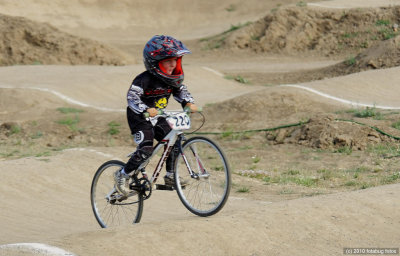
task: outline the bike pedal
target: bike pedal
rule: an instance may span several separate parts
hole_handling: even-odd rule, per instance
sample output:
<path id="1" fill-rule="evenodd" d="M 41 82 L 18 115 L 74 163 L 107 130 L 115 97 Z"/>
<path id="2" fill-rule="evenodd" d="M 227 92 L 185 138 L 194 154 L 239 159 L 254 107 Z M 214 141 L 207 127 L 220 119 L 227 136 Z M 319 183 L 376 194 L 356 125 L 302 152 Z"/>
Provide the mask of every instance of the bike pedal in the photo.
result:
<path id="1" fill-rule="evenodd" d="M 173 191 L 174 189 L 174 187 L 172 186 L 161 184 L 156 184 L 156 189 L 159 190 L 166 190 Z"/>

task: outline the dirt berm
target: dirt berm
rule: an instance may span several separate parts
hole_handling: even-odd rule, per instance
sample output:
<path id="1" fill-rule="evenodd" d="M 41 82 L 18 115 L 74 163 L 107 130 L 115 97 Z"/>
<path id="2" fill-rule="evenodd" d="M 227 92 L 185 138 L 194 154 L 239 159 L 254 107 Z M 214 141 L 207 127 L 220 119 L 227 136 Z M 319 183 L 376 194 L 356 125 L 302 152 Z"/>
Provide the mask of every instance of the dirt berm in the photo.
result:
<path id="1" fill-rule="evenodd" d="M 279 9 L 250 25 L 234 32 L 226 39 L 226 46 L 230 48 L 249 49 L 257 52 L 276 53 L 283 53 L 291 55 L 302 55 L 333 56 L 339 54 L 353 53 L 358 51 L 362 51 L 380 42 L 391 38 L 398 34 L 394 27 L 399 23 L 400 7 L 355 9 L 345 10 L 327 10 L 296 6 Z"/>
<path id="2" fill-rule="evenodd" d="M 35 22 L 22 17 L 16 17 L 0 14 L 0 66 L 30 64 L 65 64 L 76 65 L 80 64 L 99 65 L 122 65 L 134 62 L 132 58 L 123 54 L 118 50 L 106 45 L 90 39 L 82 38 L 65 33 L 46 23 Z"/>

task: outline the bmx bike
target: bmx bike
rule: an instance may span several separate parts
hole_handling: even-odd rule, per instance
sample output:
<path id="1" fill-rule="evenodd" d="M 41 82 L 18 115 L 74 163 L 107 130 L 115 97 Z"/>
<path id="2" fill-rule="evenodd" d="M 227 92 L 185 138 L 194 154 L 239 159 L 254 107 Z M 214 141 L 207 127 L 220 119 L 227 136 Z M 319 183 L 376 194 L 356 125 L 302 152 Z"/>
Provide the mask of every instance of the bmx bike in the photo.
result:
<path id="1" fill-rule="evenodd" d="M 227 160 L 223 152 L 215 142 L 208 138 L 201 136 L 194 136 L 187 139 L 183 131 L 190 129 L 192 122 L 188 111 L 160 111 L 156 117 L 151 117 L 147 119 L 155 123 L 158 117 L 165 117 L 172 129 L 162 140 L 155 145 L 153 153 L 150 158 L 140 165 L 138 169 L 131 173 L 129 181 L 130 192 L 126 195 L 119 193 L 116 188 L 113 177 L 114 173 L 125 166 L 124 162 L 117 160 L 111 160 L 106 162 L 99 167 L 94 176 L 91 187 L 91 206 L 99 225 L 104 228 L 128 224 L 139 223 L 141 219 L 145 200 L 150 198 L 153 190 L 176 190 L 179 197 L 184 206 L 193 214 L 204 217 L 214 215 L 223 208 L 229 196 L 231 185 L 231 174 Z M 163 166 L 172 149 L 178 151 L 174 165 L 175 186 L 169 186 L 156 183 Z M 156 157 L 159 150 L 162 154 L 150 178 L 145 170 L 151 160 Z M 203 115 L 203 124 L 205 120 Z"/>

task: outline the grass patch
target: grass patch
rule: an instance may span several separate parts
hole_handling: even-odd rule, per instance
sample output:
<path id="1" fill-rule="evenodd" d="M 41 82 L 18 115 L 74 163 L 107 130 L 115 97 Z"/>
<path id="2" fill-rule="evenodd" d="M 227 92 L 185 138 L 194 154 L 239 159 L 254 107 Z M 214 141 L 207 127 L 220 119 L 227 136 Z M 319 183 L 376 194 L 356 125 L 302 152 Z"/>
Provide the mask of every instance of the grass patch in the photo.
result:
<path id="1" fill-rule="evenodd" d="M 72 131 L 76 131 L 78 130 L 76 126 L 80 121 L 79 116 L 77 114 L 73 117 L 68 117 L 64 119 L 58 120 L 57 123 L 59 124 L 68 126 Z"/>
<path id="2" fill-rule="evenodd" d="M 357 184 L 357 182 L 353 181 L 347 181 L 347 183 L 346 181 L 344 185 L 348 187 L 351 186 L 356 186 Z"/>
<path id="3" fill-rule="evenodd" d="M 399 32 L 392 31 L 394 30 L 390 28 L 384 28 L 380 30 L 379 33 L 382 37 L 385 41 L 386 40 L 396 37 L 398 34 L 399 36 Z"/>
<path id="4" fill-rule="evenodd" d="M 354 116 L 356 117 L 363 118 L 373 117 L 382 116 L 382 115 L 379 111 L 378 113 L 375 107 L 366 107 L 366 108 L 361 110 L 357 110 L 354 112 Z"/>
<path id="5" fill-rule="evenodd" d="M 375 24 L 377 25 L 375 26 L 386 26 L 390 25 L 390 21 L 388 20 L 377 20 Z"/>
<path id="6" fill-rule="evenodd" d="M 34 156 L 37 157 L 42 157 L 46 156 L 46 157 L 51 155 L 51 152 L 47 151 L 42 152 L 38 153 Z"/>
<path id="7" fill-rule="evenodd" d="M 262 159 L 258 156 L 254 156 L 252 157 L 252 161 L 255 165 L 257 163 Z"/>
<path id="8" fill-rule="evenodd" d="M 391 175 L 387 176 L 383 178 L 382 179 L 382 184 L 390 184 L 395 182 L 399 180 L 400 178 L 400 172 L 396 172 L 398 173 L 394 173 Z"/>
<path id="9" fill-rule="evenodd" d="M 235 191 L 238 191 L 236 192 L 243 193 L 248 193 L 249 192 L 249 188 L 247 187 L 241 187 Z"/>
<path id="10" fill-rule="evenodd" d="M 352 148 L 348 146 L 342 146 L 344 147 L 340 147 L 333 152 L 335 153 L 339 153 L 349 155 L 352 153 Z"/>
<path id="11" fill-rule="evenodd" d="M 300 171 L 296 170 L 289 170 L 289 171 L 284 173 L 284 174 L 291 175 L 299 175 L 300 173 Z"/>
<path id="12" fill-rule="evenodd" d="M 230 140 L 245 140 L 250 139 L 254 132 L 236 132 L 231 128 L 229 128 L 221 133 L 220 137 L 223 139 Z M 250 146 L 248 146 L 241 147 L 245 149 L 246 148 Z"/>
<path id="13" fill-rule="evenodd" d="M 13 125 L 10 130 L 10 134 L 12 135 L 13 134 L 19 134 L 21 131 L 22 130 L 20 126 L 18 125 Z"/>
<path id="14" fill-rule="evenodd" d="M 342 37 L 347 39 L 350 38 L 354 38 L 358 36 L 359 35 L 358 32 L 351 32 L 347 33 L 344 33 L 342 36 Z"/>
<path id="15" fill-rule="evenodd" d="M 83 110 L 74 108 L 65 107 L 64 107 L 57 108 L 57 112 L 58 110 L 59 112 L 64 114 L 75 113 L 79 113 L 84 112 Z"/>
<path id="16" fill-rule="evenodd" d="M 345 64 L 348 66 L 352 66 L 356 64 L 356 60 L 354 56 L 352 56 L 348 57 L 345 61 Z"/>
<path id="17" fill-rule="evenodd" d="M 242 77 L 242 76 L 239 75 L 235 76 L 227 75 L 229 76 L 225 76 L 225 78 L 229 80 L 233 80 L 243 84 L 248 84 L 250 83 L 247 79 Z"/>
<path id="18" fill-rule="evenodd" d="M 301 2 L 297 2 L 296 5 L 296 6 L 301 7 L 306 7 L 307 5 L 308 4 L 304 1 L 299 1 Z"/>
<path id="19" fill-rule="evenodd" d="M 393 123 L 391 126 L 396 129 L 400 130 L 400 121 Z"/>
<path id="20" fill-rule="evenodd" d="M 109 128 L 108 133 L 111 135 L 115 135 L 120 133 L 119 127 L 122 125 L 116 122 L 112 121 L 113 122 L 108 123 Z"/>
<path id="21" fill-rule="evenodd" d="M 396 143 L 382 143 L 380 144 L 372 145 L 368 146 L 366 150 L 367 152 L 372 153 L 378 156 L 385 157 L 396 156 L 400 154 L 400 148 L 398 144 Z"/>

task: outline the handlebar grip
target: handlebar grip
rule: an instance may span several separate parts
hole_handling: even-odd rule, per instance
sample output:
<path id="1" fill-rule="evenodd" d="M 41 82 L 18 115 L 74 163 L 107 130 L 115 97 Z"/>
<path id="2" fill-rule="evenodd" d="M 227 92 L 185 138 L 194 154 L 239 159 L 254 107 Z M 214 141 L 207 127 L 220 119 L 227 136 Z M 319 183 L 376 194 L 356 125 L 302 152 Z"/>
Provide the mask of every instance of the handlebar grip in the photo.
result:
<path id="1" fill-rule="evenodd" d="M 149 111 L 148 113 L 147 111 L 143 113 L 143 115 L 145 118 L 149 118 L 150 116 Z M 157 115 L 161 115 L 165 113 L 164 112 L 162 109 L 158 109 Z"/>
<path id="2" fill-rule="evenodd" d="M 190 113 L 191 113 L 191 111 L 190 107 L 185 107 L 184 110 L 185 112 Z M 202 112 L 203 111 L 202 107 L 198 107 L 197 112 Z"/>

